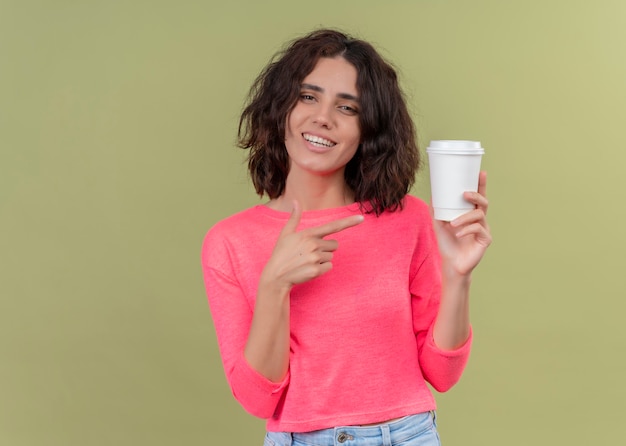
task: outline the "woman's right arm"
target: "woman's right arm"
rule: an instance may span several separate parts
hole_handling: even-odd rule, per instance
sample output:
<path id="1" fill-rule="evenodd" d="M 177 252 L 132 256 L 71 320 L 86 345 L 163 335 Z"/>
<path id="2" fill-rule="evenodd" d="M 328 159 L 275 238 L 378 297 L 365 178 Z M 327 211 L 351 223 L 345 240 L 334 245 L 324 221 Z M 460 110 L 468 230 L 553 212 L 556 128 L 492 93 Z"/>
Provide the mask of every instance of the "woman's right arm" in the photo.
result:
<path id="1" fill-rule="evenodd" d="M 262 276 L 258 288 L 252 321 L 244 351 L 244 356 L 251 366 L 270 381 L 278 383 L 285 379 L 288 371 L 289 361 L 290 331 L 290 313 L 289 309 L 290 303 L 289 297 L 290 287 L 282 285 L 268 277 L 266 279 Z"/>
<path id="2" fill-rule="evenodd" d="M 224 259 L 228 257 L 227 250 L 220 249 L 224 242 L 218 236 L 208 237 L 203 248 L 203 268 L 207 293 L 226 376 L 235 397 L 249 413 L 262 418 L 271 417 L 289 380 L 289 357 L 290 329 L 289 322 L 290 290 L 294 285 L 308 281 L 330 270 L 333 250 L 337 249 L 337 241 L 322 238 L 362 222 L 362 216 L 354 216 L 334 221 L 318 227 L 297 231 L 301 216 L 300 208 L 296 203 L 291 216 L 279 235 L 273 251 L 260 276 L 254 309 L 250 308 L 249 301 L 234 278 L 236 274 L 226 271 L 231 265 Z"/>
<path id="3" fill-rule="evenodd" d="M 327 272 L 332 268 L 331 260 L 338 245 L 335 240 L 325 240 L 324 237 L 363 222 L 363 216 L 354 216 L 330 222 L 324 225 L 297 232 L 302 213 L 298 202 L 294 200 L 294 207 L 290 217 L 279 236 L 272 254 L 263 271 L 260 278 L 253 318 L 244 354 L 251 366 L 274 383 L 282 381 L 288 373 L 290 332 L 289 321 L 289 294 L 293 286 L 310 280 Z"/>
<path id="4" fill-rule="evenodd" d="M 268 418 L 272 416 L 289 381 L 288 375 L 281 383 L 274 383 L 251 366 L 243 354 L 253 318 L 253 310 L 247 297 L 232 273 L 227 269 L 230 265 L 228 258 L 220 264 L 220 260 L 227 257 L 216 240 L 207 240 L 203 252 L 203 271 L 207 295 L 225 375 L 234 396 L 246 411 L 255 416 L 262 418 Z"/>

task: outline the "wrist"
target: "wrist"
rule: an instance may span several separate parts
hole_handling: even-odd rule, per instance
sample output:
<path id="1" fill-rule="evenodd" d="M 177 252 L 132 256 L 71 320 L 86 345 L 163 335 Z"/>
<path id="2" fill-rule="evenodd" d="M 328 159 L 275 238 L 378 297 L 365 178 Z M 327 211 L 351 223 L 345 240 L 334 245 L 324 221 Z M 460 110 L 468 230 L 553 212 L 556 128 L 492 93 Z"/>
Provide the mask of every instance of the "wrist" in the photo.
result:
<path id="1" fill-rule="evenodd" d="M 453 268 L 446 268 L 445 265 L 442 269 L 442 281 L 450 285 L 468 287 L 471 285 L 472 280 L 472 276 L 471 272 L 464 274 L 457 271 Z"/>
<path id="2" fill-rule="evenodd" d="M 257 292 L 257 296 L 270 296 L 281 297 L 281 298 L 289 296 L 291 289 L 293 285 L 289 283 L 285 283 L 275 278 L 266 277 L 263 273 L 259 280 Z"/>

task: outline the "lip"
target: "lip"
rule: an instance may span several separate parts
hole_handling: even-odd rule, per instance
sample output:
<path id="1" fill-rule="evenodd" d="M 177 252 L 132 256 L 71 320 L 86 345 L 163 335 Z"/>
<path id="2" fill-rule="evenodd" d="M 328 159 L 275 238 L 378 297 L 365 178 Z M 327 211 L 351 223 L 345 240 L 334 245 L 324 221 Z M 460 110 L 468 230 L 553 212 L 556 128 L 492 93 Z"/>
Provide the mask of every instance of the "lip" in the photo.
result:
<path id="1" fill-rule="evenodd" d="M 304 138 L 305 134 L 322 138 L 334 142 L 334 141 L 327 137 L 310 132 L 305 132 L 301 134 L 301 135 L 304 142 L 306 146 L 311 152 L 318 153 L 325 153 L 335 148 L 337 144 L 335 142 L 335 146 L 329 147 L 323 146 L 325 147 L 318 146 L 311 143 L 311 142 Z"/>

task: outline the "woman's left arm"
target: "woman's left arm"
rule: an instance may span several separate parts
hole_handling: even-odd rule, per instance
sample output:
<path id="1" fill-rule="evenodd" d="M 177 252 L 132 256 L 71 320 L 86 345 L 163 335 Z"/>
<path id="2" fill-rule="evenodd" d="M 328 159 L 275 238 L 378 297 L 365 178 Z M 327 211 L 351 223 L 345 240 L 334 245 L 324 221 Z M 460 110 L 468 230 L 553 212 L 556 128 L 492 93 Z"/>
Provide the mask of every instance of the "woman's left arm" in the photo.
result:
<path id="1" fill-rule="evenodd" d="M 442 285 L 440 306 L 433 330 L 434 343 L 442 350 L 454 350 L 462 346 L 468 339 L 470 334 L 469 295 L 472 272 L 481 260 L 492 240 L 491 234 L 486 218 L 488 203 L 486 196 L 486 172 L 481 172 L 479 178 L 478 192 L 465 192 L 464 198 L 475 205 L 475 209 L 450 222 L 434 220 L 434 226 L 441 256 L 441 265 Z"/>

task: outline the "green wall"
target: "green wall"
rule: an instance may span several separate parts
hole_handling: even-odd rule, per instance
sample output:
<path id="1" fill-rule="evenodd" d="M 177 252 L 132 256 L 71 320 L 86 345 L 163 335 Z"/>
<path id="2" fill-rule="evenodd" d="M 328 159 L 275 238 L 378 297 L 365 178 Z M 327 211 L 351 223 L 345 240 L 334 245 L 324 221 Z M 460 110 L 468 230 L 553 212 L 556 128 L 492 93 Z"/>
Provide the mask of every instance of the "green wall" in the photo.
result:
<path id="1" fill-rule="evenodd" d="M 0 0 L 0 445 L 260 445 L 264 423 L 245 414 L 233 400 L 223 376 L 201 277 L 199 254 L 203 234 L 215 221 L 258 201 L 246 178 L 242 152 L 234 146 L 238 114 L 252 79 L 283 42 L 321 25 L 339 27 L 371 41 L 397 65 L 418 126 L 422 147 L 431 139 L 478 139 L 487 148 L 483 166 L 489 171 L 490 220 L 495 241 L 475 276 L 473 298 L 474 352 L 462 381 L 450 393 L 438 396 L 441 434 L 445 445 L 619 444 L 626 410 L 624 304 L 624 187 L 626 95 L 626 3 L 618 0 L 580 1 L 415 0 L 371 1 L 175 1 Z M 424 170 L 414 191 L 425 199 L 429 193 Z"/>

